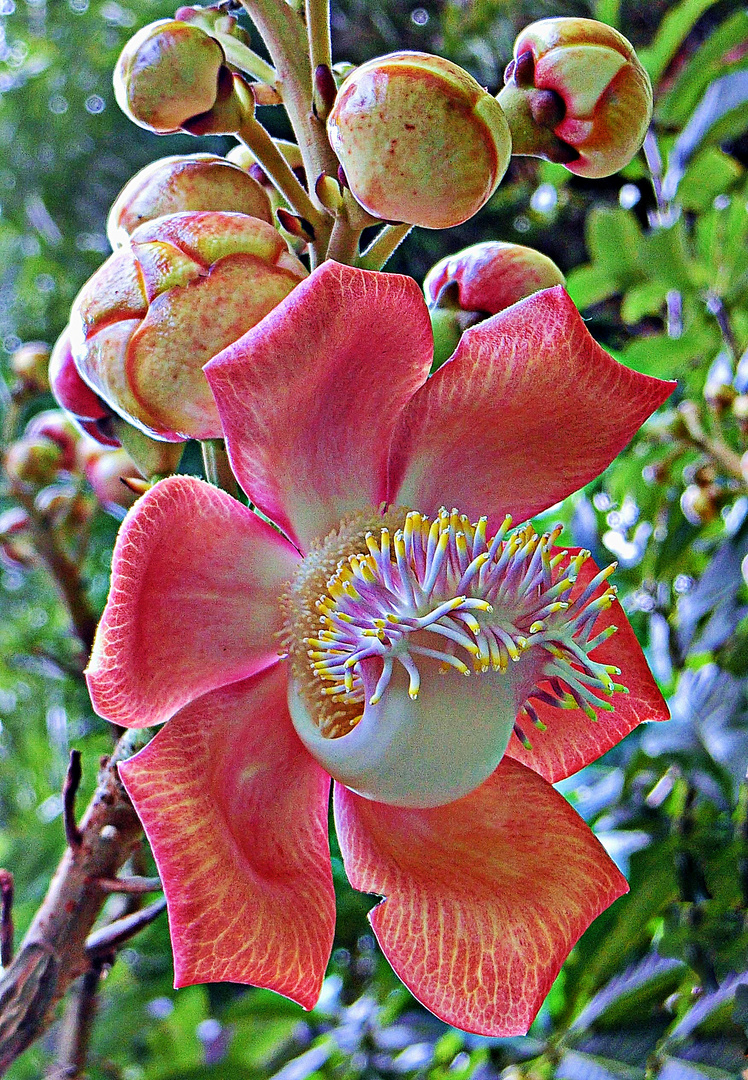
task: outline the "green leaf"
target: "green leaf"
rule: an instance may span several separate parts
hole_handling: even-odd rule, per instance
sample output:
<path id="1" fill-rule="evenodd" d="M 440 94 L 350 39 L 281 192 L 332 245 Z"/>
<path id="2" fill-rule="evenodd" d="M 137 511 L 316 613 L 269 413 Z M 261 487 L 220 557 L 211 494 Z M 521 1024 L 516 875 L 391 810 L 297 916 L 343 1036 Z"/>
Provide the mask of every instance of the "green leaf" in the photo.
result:
<path id="1" fill-rule="evenodd" d="M 734 47 L 743 46 L 748 38 L 748 11 L 742 10 L 737 12 L 718 26 L 706 41 L 700 44 L 697 58 L 685 66 L 666 95 L 659 101 L 655 115 L 660 124 L 682 126 L 696 106 L 701 96 L 714 79 L 736 68 L 748 65 L 748 58 L 742 57 L 730 64 L 725 58 Z"/>
<path id="2" fill-rule="evenodd" d="M 659 315 L 663 307 L 669 287 L 661 281 L 650 281 L 634 286 L 626 292 L 621 307 L 621 315 L 624 321 L 629 325 L 638 323 L 645 315 Z"/>
<path id="3" fill-rule="evenodd" d="M 586 228 L 586 241 L 592 262 L 598 264 L 602 271 L 624 288 L 641 280 L 645 276 L 639 261 L 643 243 L 643 234 L 636 218 L 631 212 L 620 208 L 594 208 L 588 216 Z"/>
<path id="4" fill-rule="evenodd" d="M 728 191 L 743 174 L 743 170 L 736 160 L 716 147 L 708 147 L 695 155 L 688 167 L 678 189 L 678 202 L 685 210 L 708 211 L 716 197 Z"/>
<path id="5" fill-rule="evenodd" d="M 597 265 L 589 264 L 575 268 L 567 277 L 567 291 L 578 308 L 583 309 L 608 298 L 619 291 L 615 280 Z"/>
<path id="6" fill-rule="evenodd" d="M 715 4 L 718 0 L 683 0 L 680 4 L 668 13 L 663 19 L 653 42 L 649 48 L 637 50 L 639 57 L 652 82 L 656 85 L 680 46 L 702 14 Z"/>

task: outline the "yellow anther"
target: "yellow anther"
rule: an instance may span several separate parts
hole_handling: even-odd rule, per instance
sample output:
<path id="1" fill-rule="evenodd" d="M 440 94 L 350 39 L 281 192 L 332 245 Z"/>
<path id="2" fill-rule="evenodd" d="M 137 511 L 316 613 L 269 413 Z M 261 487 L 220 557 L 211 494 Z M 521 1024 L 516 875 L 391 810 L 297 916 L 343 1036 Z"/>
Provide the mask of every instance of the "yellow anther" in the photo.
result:
<path id="1" fill-rule="evenodd" d="M 535 621 L 530 627 L 530 634 L 536 634 L 542 632 L 545 628 L 545 624 L 541 621 Z"/>

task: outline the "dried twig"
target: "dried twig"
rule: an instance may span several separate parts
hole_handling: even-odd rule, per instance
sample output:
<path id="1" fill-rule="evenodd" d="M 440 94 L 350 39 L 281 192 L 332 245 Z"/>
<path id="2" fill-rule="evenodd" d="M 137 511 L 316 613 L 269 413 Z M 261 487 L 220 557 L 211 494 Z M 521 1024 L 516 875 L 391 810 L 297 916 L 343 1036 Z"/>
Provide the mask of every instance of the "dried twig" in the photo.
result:
<path id="1" fill-rule="evenodd" d="M 0 966 L 6 968 L 12 961 L 14 949 L 14 927 L 12 913 L 14 890 L 14 878 L 10 871 L 0 869 Z"/>
<path id="2" fill-rule="evenodd" d="M 166 907 L 166 898 L 162 897 L 147 907 L 136 911 L 102 927 L 91 933 L 86 941 L 86 952 L 92 957 L 111 957 L 113 953 L 134 936 L 157 918 Z"/>
<path id="3" fill-rule="evenodd" d="M 105 960 L 95 960 L 89 969 L 82 977 L 67 1003 L 59 1037 L 56 1063 L 47 1074 L 47 1080 L 71 1080 L 82 1075 L 85 1067 L 90 1039 L 96 1012 L 98 992 L 103 970 L 107 966 Z"/>
<path id="4" fill-rule="evenodd" d="M 99 879 L 98 886 L 101 890 L 108 893 L 116 893 L 139 894 L 158 891 L 162 888 L 160 878 L 134 875 L 123 878 Z"/>
<path id="5" fill-rule="evenodd" d="M 99 887 L 98 881 L 114 879 L 140 839 L 141 825 L 117 774 L 117 762 L 126 758 L 133 752 L 137 733 L 128 732 L 120 741 L 102 771 L 97 789 L 80 825 L 81 841 L 78 847 L 67 847 L 47 894 L 30 927 L 15 958 L 0 979 L 0 1074 L 45 1031 L 53 1017 L 53 1007 L 73 982 L 91 969 L 92 956 L 87 947 L 87 941 L 108 893 Z"/>
<path id="6" fill-rule="evenodd" d="M 81 759 L 81 752 L 73 748 L 70 752 L 70 757 L 62 792 L 63 802 L 63 819 L 66 839 L 69 846 L 73 849 L 78 849 L 82 842 L 82 833 L 76 822 L 75 811 L 75 800 L 82 776 Z"/>

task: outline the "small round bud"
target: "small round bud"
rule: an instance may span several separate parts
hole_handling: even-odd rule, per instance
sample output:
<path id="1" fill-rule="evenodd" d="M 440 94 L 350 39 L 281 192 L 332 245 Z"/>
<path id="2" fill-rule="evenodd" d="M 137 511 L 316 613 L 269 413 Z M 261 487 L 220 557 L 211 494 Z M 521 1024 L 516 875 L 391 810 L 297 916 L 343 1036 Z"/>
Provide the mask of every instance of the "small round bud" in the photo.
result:
<path id="1" fill-rule="evenodd" d="M 35 415 L 26 426 L 24 437 L 36 438 L 38 437 L 47 438 L 58 445 L 62 453 L 59 464 L 59 468 L 70 471 L 74 469 L 76 464 L 76 447 L 80 434 L 72 420 L 63 410 L 57 409 L 43 411 Z"/>
<path id="2" fill-rule="evenodd" d="M 680 504 L 684 517 L 692 524 L 696 526 L 714 521 L 718 516 L 720 508 L 724 503 L 724 495 L 716 485 L 702 487 L 694 483 L 685 488 L 680 499 Z"/>
<path id="3" fill-rule="evenodd" d="M 138 482 L 142 480 L 141 474 L 125 449 L 111 450 L 103 450 L 100 446 L 96 450 L 92 447 L 86 455 L 84 469 L 86 477 L 99 503 L 108 512 L 122 517 L 119 511 L 129 509 L 135 502 L 138 497 L 137 491 L 127 485 L 124 481 L 131 480 Z"/>
<path id="4" fill-rule="evenodd" d="M 161 135 L 181 130 L 188 121 L 211 110 L 216 103 L 219 92 L 219 77 L 225 70 L 223 49 L 200 26 L 167 18 L 145 26 L 129 40 L 118 60 L 114 74 L 115 97 L 121 109 L 136 124 Z"/>
<path id="5" fill-rule="evenodd" d="M 735 397 L 732 403 L 732 412 L 736 419 L 740 422 L 748 421 L 748 394 L 744 393 Z"/>
<path id="6" fill-rule="evenodd" d="M 201 369 L 208 360 L 255 325 L 308 274 L 302 263 L 290 253 L 280 234 L 268 223 L 244 214 L 213 211 L 182 213 L 151 220 L 133 231 L 128 245 L 115 251 L 79 293 L 72 307 L 70 324 L 72 353 L 80 375 L 114 412 L 152 438 L 173 442 L 223 436 L 214 399 Z"/>
<path id="7" fill-rule="evenodd" d="M 63 451 L 57 442 L 43 436 L 27 436 L 10 445 L 5 455 L 5 470 L 11 481 L 36 487 L 40 487 L 53 482 L 63 467 Z"/>
<path id="8" fill-rule="evenodd" d="M 26 392 L 32 394 L 45 392 L 49 390 L 49 383 L 47 373 L 50 355 L 49 347 L 45 343 L 39 342 L 30 342 L 22 345 L 11 355 L 9 363 L 10 368 L 17 378 Z"/>
<path id="9" fill-rule="evenodd" d="M 572 17 L 543 19 L 527 27 L 515 41 L 514 57 L 505 71 L 505 86 L 497 97 L 506 114 L 512 134 L 513 153 L 543 157 L 563 165 L 577 175 L 594 178 L 609 176 L 625 166 L 633 157 L 643 142 L 652 113 L 652 93 L 650 81 L 628 40 L 608 25 L 592 20 Z"/>
<path id="10" fill-rule="evenodd" d="M 508 125 L 498 102 L 459 66 L 441 57 L 415 52 L 397 52 L 370 61 L 355 69 L 341 86 L 328 121 L 328 136 L 344 170 L 346 181 L 358 202 L 374 217 L 432 228 L 448 228 L 468 220 L 488 201 L 506 171 L 512 151 Z"/>
<path id="11" fill-rule="evenodd" d="M 272 215 L 269 197 L 259 183 L 240 167 L 217 155 L 200 153 L 191 155 L 167 157 L 153 162 L 140 171 L 125 185 L 112 206 L 107 223 L 107 235 L 114 250 L 126 243 L 134 229 L 149 220 L 179 212 L 192 211 L 217 211 L 240 212 L 271 223 Z"/>
<path id="12" fill-rule="evenodd" d="M 490 241 L 471 246 L 438 262 L 429 272 L 424 281 L 424 291 L 428 306 L 456 306 L 465 311 L 481 312 L 493 315 L 537 291 L 565 283 L 564 275 L 552 260 L 538 251 L 522 245 L 495 241 Z"/>

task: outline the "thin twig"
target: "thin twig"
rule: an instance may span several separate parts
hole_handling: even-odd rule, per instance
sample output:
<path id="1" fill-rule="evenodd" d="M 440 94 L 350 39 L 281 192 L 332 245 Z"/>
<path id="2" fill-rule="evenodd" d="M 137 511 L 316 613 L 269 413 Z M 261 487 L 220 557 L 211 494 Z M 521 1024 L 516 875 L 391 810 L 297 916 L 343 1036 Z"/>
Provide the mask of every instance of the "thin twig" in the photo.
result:
<path id="1" fill-rule="evenodd" d="M 0 966 L 6 968 L 12 962 L 14 949 L 14 926 L 12 914 L 14 891 L 14 881 L 13 874 L 8 870 L 0 869 Z"/>
<path id="2" fill-rule="evenodd" d="M 693 443 L 713 458 L 728 474 L 744 483 L 744 478 L 741 466 L 741 457 L 721 440 L 708 435 L 702 425 L 697 405 L 692 401 L 688 400 L 681 403 L 678 410 L 690 438 Z"/>
<path id="3" fill-rule="evenodd" d="M 166 898 L 162 897 L 146 907 L 136 911 L 102 927 L 91 933 L 86 941 L 86 952 L 92 957 L 111 955 L 125 943 L 156 919 L 166 907 Z"/>
<path id="4" fill-rule="evenodd" d="M 77 824 L 75 813 L 75 800 L 82 776 L 81 759 L 81 752 L 73 748 L 70 752 L 70 757 L 62 792 L 63 802 L 63 818 L 66 840 L 71 849 L 76 850 L 80 848 L 83 838 L 82 833 Z"/>
<path id="5" fill-rule="evenodd" d="M 133 875 L 125 878 L 99 879 L 97 883 L 98 888 L 107 893 L 141 894 L 158 891 L 163 887 L 159 877 L 145 877 Z"/>
<path id="6" fill-rule="evenodd" d="M 724 342 L 732 354 L 732 359 L 736 360 L 740 352 L 737 340 L 726 308 L 720 296 L 711 291 L 707 294 L 706 303 L 707 310 L 714 316 L 719 328 Z"/>
<path id="7" fill-rule="evenodd" d="M 14 959 L 0 979 L 0 1074 L 30 1045 L 45 1032 L 53 1018 L 55 1005 L 73 982 L 91 968 L 91 957 L 86 948 L 87 939 L 108 895 L 97 883 L 101 879 L 114 879 L 139 841 L 142 831 L 140 823 L 118 775 L 117 763 L 131 755 L 140 737 L 138 732 L 127 732 L 120 740 L 102 771 L 96 791 L 80 824 L 82 840 L 77 852 L 67 847 L 47 893 Z"/>
<path id="8" fill-rule="evenodd" d="M 86 654 L 91 653 L 97 620 L 88 602 L 78 563 L 69 558 L 58 542 L 54 530 L 39 512 L 30 493 L 21 489 L 20 485 L 12 485 L 10 494 L 28 514 L 29 526 L 36 550 L 56 584 L 62 596 L 75 632 Z"/>
<path id="9" fill-rule="evenodd" d="M 90 968 L 82 977 L 67 1003 L 59 1037 L 57 1051 L 57 1061 L 47 1076 L 47 1080 L 72 1080 L 83 1075 L 86 1064 L 91 1035 L 97 1007 L 98 992 L 103 971 L 107 964 L 106 960 L 97 958 L 93 960 Z"/>
<path id="10" fill-rule="evenodd" d="M 201 449 L 206 479 L 215 486 L 220 488 L 234 497 L 238 497 L 238 486 L 231 467 L 224 440 L 220 439 L 208 439 L 201 442 Z"/>

